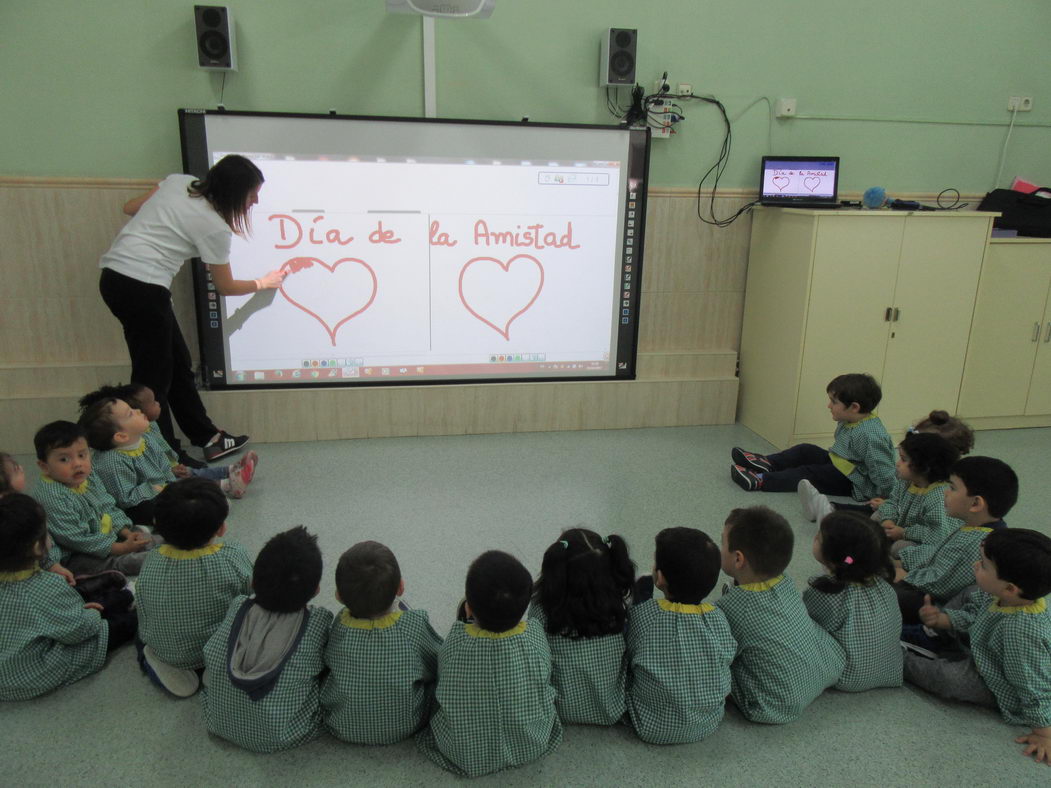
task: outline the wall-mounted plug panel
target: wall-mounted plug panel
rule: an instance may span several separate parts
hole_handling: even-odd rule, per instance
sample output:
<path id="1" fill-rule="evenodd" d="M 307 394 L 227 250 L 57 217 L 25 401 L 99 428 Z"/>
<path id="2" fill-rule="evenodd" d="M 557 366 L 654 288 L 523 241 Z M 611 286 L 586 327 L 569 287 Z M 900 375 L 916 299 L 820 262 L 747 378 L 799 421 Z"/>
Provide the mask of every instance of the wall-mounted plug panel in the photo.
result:
<path id="1" fill-rule="evenodd" d="M 1016 112 L 1027 112 L 1032 110 L 1033 106 L 1033 98 L 1030 96 L 1009 96 L 1007 111 Z"/>
<path id="2" fill-rule="evenodd" d="M 775 105 L 775 116 L 781 118 L 790 118 L 797 115 L 796 98 L 779 98 Z"/>

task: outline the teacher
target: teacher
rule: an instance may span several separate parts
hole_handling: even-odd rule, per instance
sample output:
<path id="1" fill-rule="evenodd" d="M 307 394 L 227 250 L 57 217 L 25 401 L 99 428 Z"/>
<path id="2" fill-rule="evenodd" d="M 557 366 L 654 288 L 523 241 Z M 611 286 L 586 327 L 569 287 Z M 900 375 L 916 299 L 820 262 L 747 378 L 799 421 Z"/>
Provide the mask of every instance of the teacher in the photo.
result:
<path id="1" fill-rule="evenodd" d="M 205 460 L 214 461 L 239 450 L 250 440 L 246 435 L 232 436 L 212 423 L 198 393 L 189 352 L 172 308 L 170 286 L 175 275 L 188 258 L 199 257 L 207 266 L 216 290 L 222 296 L 245 295 L 263 289 L 279 287 L 285 274 L 277 269 L 256 280 L 233 279 L 229 263 L 232 234 L 244 237 L 250 230 L 249 212 L 256 203 L 264 178 L 257 166 L 244 156 L 230 155 L 217 162 L 200 181 L 191 175 L 171 174 L 150 191 L 125 203 L 123 212 L 132 217 L 101 259 L 100 293 L 107 306 L 121 324 L 132 363 L 132 381 L 151 387 L 162 409 L 157 421 L 161 432 L 185 465 L 200 468 L 205 465 L 185 453 L 173 432 L 172 415 L 192 444 L 203 448 Z"/>

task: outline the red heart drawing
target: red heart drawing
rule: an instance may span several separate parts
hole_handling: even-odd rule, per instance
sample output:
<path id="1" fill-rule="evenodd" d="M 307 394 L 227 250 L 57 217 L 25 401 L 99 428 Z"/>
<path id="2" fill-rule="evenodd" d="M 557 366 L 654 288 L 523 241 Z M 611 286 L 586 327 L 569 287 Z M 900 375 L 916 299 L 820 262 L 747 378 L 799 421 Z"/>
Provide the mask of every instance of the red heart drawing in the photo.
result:
<path id="1" fill-rule="evenodd" d="M 460 271 L 458 287 L 461 301 L 470 314 L 494 330 L 509 341 L 509 332 L 512 322 L 529 309 L 536 301 L 542 290 L 544 282 L 544 269 L 540 261 L 530 255 L 520 254 L 509 259 L 506 263 L 491 257 L 477 257 L 468 261 Z M 529 296 L 530 280 L 535 276 L 531 267 L 519 265 L 513 275 L 510 269 L 517 261 L 526 261 L 534 266 L 539 275 L 535 290 Z M 464 283 L 470 269 L 473 282 L 482 287 L 472 288 L 470 280 L 467 285 L 472 292 L 473 307 L 464 291 Z M 495 270 L 486 265 L 474 266 L 493 262 L 501 270 Z M 483 292 L 492 294 L 492 300 L 484 300 Z M 488 318 L 481 313 L 487 313 L 492 319 Z M 524 301 L 524 306 L 517 308 Z"/>
<path id="2" fill-rule="evenodd" d="M 373 269 L 361 259 L 343 258 L 330 265 L 317 258 L 307 257 L 297 257 L 289 260 L 281 267 L 287 274 L 280 288 L 281 295 L 294 306 L 311 316 L 323 326 L 330 337 L 332 345 L 336 346 L 336 334 L 343 325 L 369 308 L 375 300 L 378 288 L 377 278 Z M 337 275 L 341 279 L 322 281 L 319 276 Z M 337 274 L 337 270 L 344 263 L 354 264 L 343 268 Z M 295 297 L 287 292 L 290 287 L 295 291 Z M 369 294 L 362 306 L 363 297 L 365 293 Z"/>
<path id="3" fill-rule="evenodd" d="M 811 176 L 804 179 L 804 187 L 813 193 L 820 184 L 821 182 L 821 178 L 816 176 Z"/>
<path id="4" fill-rule="evenodd" d="M 790 179 L 786 176 L 774 176 L 772 179 L 773 184 L 779 191 L 783 191 L 790 183 Z"/>

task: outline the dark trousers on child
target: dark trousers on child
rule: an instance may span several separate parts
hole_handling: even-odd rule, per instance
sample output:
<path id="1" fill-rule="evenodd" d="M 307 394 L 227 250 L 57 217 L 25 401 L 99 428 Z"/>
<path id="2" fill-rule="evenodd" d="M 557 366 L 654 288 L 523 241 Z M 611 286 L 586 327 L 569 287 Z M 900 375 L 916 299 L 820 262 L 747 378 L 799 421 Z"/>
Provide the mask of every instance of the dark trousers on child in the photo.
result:
<path id="1" fill-rule="evenodd" d="M 132 381 L 151 387 L 162 408 L 157 423 L 162 434 L 176 453 L 181 447 L 175 436 L 172 421 L 172 416 L 193 445 L 203 446 L 219 431 L 209 417 L 198 393 L 190 354 L 177 322 L 172 306 L 170 291 L 163 286 L 145 283 L 108 269 L 102 270 L 99 287 L 103 300 L 121 324 L 132 364 Z"/>
<path id="2" fill-rule="evenodd" d="M 799 482 L 805 479 L 810 481 L 819 492 L 828 495 L 851 496 L 853 491 L 852 483 L 833 465 L 828 451 L 813 444 L 799 444 L 777 453 L 764 455 L 771 464 L 774 471 L 764 472 L 761 490 L 768 492 L 795 492 Z"/>

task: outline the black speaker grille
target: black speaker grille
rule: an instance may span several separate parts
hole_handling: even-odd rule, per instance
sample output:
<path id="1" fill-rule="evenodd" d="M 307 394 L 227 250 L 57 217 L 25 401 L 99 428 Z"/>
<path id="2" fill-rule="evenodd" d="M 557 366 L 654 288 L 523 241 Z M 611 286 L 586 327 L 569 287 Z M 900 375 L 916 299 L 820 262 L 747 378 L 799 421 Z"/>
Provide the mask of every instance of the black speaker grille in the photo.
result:
<path id="1" fill-rule="evenodd" d="M 629 31 L 625 30 L 620 30 L 615 33 L 614 42 L 617 47 L 624 48 L 631 46 L 633 37 Z"/>
<path id="2" fill-rule="evenodd" d="M 218 8 L 204 8 L 201 13 L 201 21 L 206 25 L 210 27 L 217 27 L 221 25 L 223 21 L 223 14 Z"/>
<path id="3" fill-rule="evenodd" d="M 207 57 L 213 60 L 222 60 L 227 54 L 229 49 L 226 37 L 217 31 L 209 30 L 202 34 L 199 40 L 200 51 Z"/>
<path id="4" fill-rule="evenodd" d="M 611 75 L 626 78 L 634 72 L 635 62 L 634 57 L 628 52 L 621 50 L 612 54 L 610 58 L 610 69 Z"/>

